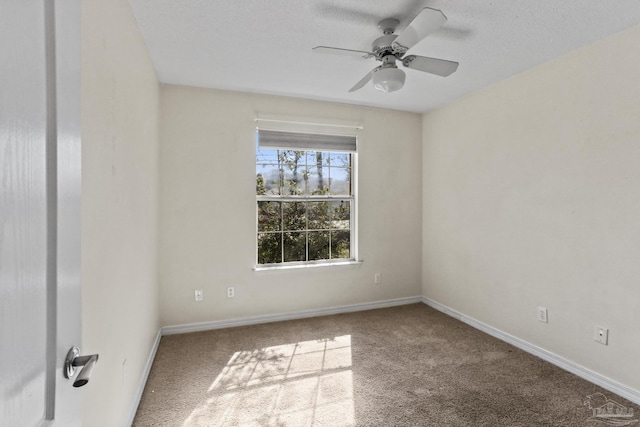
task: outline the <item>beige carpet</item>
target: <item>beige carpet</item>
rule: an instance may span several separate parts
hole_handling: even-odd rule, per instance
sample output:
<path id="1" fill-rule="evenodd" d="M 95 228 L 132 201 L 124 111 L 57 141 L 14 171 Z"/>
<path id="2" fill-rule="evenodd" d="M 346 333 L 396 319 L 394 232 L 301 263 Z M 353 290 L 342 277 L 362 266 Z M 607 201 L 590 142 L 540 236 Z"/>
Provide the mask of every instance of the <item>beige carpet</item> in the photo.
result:
<path id="1" fill-rule="evenodd" d="M 150 426 L 438 426 L 606 426 L 605 421 L 629 421 L 633 425 L 640 415 L 640 408 L 624 399 L 421 304 L 307 319 L 163 337 L 134 422 L 135 427 Z M 601 415 L 594 418 L 598 407 Z"/>

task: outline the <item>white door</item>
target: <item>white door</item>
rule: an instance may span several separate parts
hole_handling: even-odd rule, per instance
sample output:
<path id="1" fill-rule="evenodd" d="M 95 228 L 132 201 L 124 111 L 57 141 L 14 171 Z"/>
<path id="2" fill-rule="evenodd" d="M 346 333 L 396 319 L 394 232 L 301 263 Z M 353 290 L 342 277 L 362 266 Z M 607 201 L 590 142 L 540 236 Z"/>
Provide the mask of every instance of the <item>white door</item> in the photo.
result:
<path id="1" fill-rule="evenodd" d="M 0 400 L 0 426 L 79 426 L 81 422 L 80 391 L 63 374 L 64 361 L 69 349 L 80 344 L 80 135 L 80 0 L 0 0 Z"/>

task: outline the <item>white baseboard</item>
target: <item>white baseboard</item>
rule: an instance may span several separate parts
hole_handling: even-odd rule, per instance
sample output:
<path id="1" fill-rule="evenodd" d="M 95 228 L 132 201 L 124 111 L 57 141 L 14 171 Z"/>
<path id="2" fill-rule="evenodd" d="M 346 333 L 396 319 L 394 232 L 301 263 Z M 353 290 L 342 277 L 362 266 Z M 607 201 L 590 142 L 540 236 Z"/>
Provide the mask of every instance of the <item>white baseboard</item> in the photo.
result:
<path id="1" fill-rule="evenodd" d="M 151 349 L 149 356 L 145 365 L 142 378 L 140 380 L 138 388 L 135 395 L 133 405 L 130 414 L 129 419 L 128 426 L 131 426 L 133 422 L 136 415 L 137 411 L 145 386 L 147 382 L 148 378 L 155 356 L 158 349 L 161 338 L 161 329 L 159 329 L 154 342 Z"/>
<path id="2" fill-rule="evenodd" d="M 161 327 L 162 336 L 167 335 L 210 330 L 274 322 L 322 316 L 382 308 L 424 302 L 421 296 L 410 297 L 372 302 L 317 309 L 286 313 L 266 315 L 234 319 Z"/>
<path id="3" fill-rule="evenodd" d="M 477 329 L 555 365 L 605 389 L 622 397 L 630 401 L 640 405 L 640 391 L 635 390 L 555 354 L 521 339 L 502 331 L 450 308 L 431 299 L 423 297 L 421 302 L 439 311 L 465 323 Z"/>

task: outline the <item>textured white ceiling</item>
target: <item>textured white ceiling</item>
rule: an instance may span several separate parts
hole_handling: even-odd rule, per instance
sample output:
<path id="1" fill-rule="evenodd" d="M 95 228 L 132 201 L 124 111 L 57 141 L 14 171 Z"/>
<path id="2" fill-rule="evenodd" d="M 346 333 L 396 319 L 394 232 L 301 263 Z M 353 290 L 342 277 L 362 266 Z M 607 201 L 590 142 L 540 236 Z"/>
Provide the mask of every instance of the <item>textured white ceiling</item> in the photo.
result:
<path id="1" fill-rule="evenodd" d="M 640 23 L 640 0 L 484 0 L 306 0 L 129 0 L 161 82 L 182 85 L 263 93 L 342 102 L 416 112 L 424 112 L 583 46 Z M 441 9 L 448 18 L 444 26 L 411 49 L 409 53 L 458 61 L 460 65 L 457 72 L 446 78 L 407 69 L 406 87 L 395 93 L 377 92 L 370 83 L 358 92 L 348 93 L 351 87 L 379 63 L 374 60 L 312 53 L 312 46 L 323 45 L 369 51 L 373 40 L 382 35 L 376 24 L 383 18 L 394 17 L 401 21 L 399 32 L 425 6 Z"/>

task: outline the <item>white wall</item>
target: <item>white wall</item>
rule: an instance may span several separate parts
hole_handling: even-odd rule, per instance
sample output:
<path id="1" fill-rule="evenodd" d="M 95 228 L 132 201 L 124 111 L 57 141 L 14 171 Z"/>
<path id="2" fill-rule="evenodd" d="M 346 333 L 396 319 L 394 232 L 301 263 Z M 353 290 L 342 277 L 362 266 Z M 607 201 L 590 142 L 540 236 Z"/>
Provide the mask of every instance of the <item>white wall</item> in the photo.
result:
<path id="1" fill-rule="evenodd" d="M 159 327 L 157 272 L 158 134 L 159 83 L 126 0 L 82 0 L 82 6 L 82 242 L 82 291 L 83 353 L 99 353 L 100 357 L 88 385 L 83 388 L 83 425 L 94 427 L 126 425 L 146 363 Z M 125 383 L 122 378 L 122 363 L 127 359 Z"/>
<path id="2" fill-rule="evenodd" d="M 161 243 L 160 247 L 161 325 L 174 325 L 314 309 L 420 295 L 421 159 L 421 116 L 414 114 L 280 97 L 171 86 L 161 86 Z M 365 262 L 358 266 L 329 267 L 272 272 L 254 272 L 256 243 L 255 182 L 255 113 L 284 116 L 324 118 L 359 121 L 364 127 L 359 146 L 359 256 Z M 195 303 L 194 289 L 204 289 L 204 301 Z M 235 286 L 236 296 L 232 299 L 226 298 L 226 286 Z M 382 273 L 382 284 L 373 285 L 374 272 Z"/>
<path id="3" fill-rule="evenodd" d="M 423 292 L 426 297 L 550 351 L 639 391 L 640 336 L 637 329 L 640 324 L 640 127 L 640 56 L 635 54 L 640 36 L 640 26 L 514 77 L 423 117 Z M 610 345 L 604 346 L 592 340 L 596 323 L 610 328 Z M 549 324 L 536 321 L 536 306 L 549 308 Z"/>

